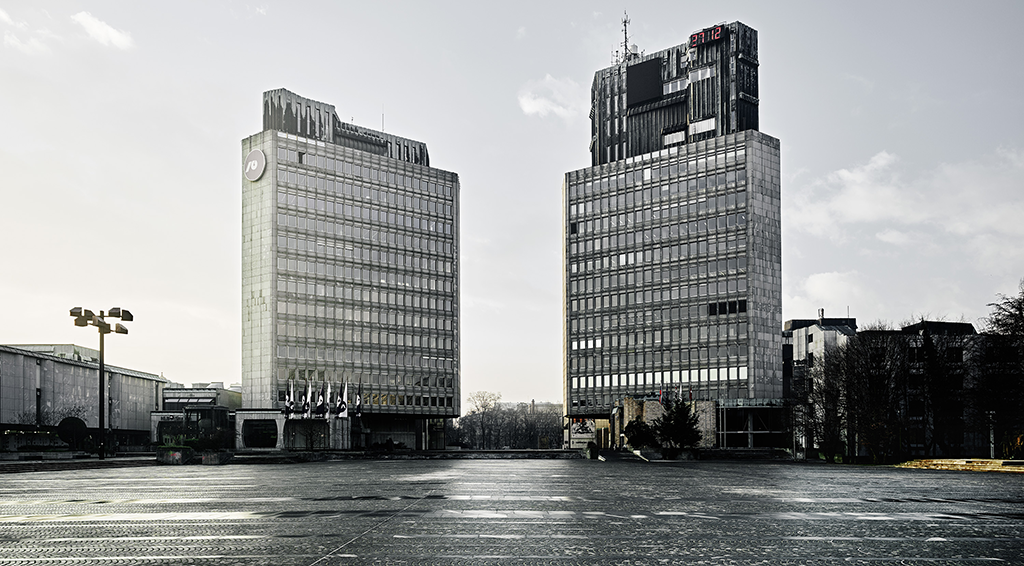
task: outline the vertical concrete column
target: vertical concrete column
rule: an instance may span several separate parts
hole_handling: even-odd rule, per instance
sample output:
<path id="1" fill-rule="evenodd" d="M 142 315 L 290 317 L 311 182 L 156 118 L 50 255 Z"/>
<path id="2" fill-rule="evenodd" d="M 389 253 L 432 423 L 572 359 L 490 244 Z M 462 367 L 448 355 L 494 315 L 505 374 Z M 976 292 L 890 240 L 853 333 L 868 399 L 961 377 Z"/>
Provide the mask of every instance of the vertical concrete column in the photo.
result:
<path id="1" fill-rule="evenodd" d="M 753 421 L 753 411 L 752 409 L 747 412 L 747 421 L 746 425 L 748 441 L 748 448 L 753 448 L 753 432 L 754 428 Z"/>
<path id="2" fill-rule="evenodd" d="M 275 448 L 277 450 L 284 450 L 286 445 L 285 444 L 285 429 L 286 417 L 280 414 L 275 417 L 278 432 L 277 435 L 277 442 Z"/>
<path id="3" fill-rule="evenodd" d="M 351 428 L 350 419 L 346 418 L 332 418 L 330 422 L 330 448 L 338 450 L 347 450 L 351 448 Z"/>

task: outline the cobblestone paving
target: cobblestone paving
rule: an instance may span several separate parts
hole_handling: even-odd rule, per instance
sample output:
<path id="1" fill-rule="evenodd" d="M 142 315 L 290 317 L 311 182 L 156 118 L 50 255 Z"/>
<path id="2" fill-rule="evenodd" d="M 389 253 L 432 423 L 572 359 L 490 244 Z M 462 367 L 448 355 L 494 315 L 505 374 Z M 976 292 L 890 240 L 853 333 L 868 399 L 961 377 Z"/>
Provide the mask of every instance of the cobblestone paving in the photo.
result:
<path id="1" fill-rule="evenodd" d="M 454 461 L 343 461 L 288 465 L 232 465 L 216 467 L 159 467 L 28 473 L 0 476 L 0 564 L 251 564 L 262 565 L 415 564 L 763 564 L 898 563 L 973 564 L 987 561 L 1024 565 L 1024 477 L 1018 475 L 795 464 L 694 462 L 660 463 L 572 460 L 458 460 Z"/>

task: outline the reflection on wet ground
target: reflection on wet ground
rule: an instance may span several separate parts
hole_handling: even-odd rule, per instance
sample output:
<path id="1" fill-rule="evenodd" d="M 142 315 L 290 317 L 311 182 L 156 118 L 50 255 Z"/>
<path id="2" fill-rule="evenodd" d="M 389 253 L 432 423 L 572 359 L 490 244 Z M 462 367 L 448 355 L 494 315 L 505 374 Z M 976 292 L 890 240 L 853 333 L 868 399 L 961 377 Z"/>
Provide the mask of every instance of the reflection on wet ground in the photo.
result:
<path id="1" fill-rule="evenodd" d="M 573 460 L 345 461 L 289 465 L 112 469 L 8 475 L 0 486 L 0 564 L 158 564 L 163 563 L 308 565 L 394 563 L 411 564 L 790 564 L 854 562 L 967 564 L 981 562 L 1024 564 L 1024 481 L 1016 475 L 770 463 L 646 463 Z"/>

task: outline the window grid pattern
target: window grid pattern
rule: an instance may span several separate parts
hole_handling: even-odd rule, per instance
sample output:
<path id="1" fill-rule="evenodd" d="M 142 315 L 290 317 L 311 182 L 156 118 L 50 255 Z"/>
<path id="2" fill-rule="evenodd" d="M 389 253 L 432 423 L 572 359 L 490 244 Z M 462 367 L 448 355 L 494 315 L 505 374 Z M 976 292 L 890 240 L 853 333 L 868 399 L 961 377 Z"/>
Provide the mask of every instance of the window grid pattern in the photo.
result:
<path id="1" fill-rule="evenodd" d="M 763 281 L 776 253 L 755 253 L 754 246 L 779 246 L 778 228 L 769 223 L 778 218 L 777 184 L 763 182 L 778 171 L 765 165 L 773 155 L 764 156 L 764 145 L 776 141 L 755 132 L 744 132 L 570 173 L 565 182 L 565 383 L 567 407 L 571 414 L 604 413 L 623 395 L 654 395 L 668 389 L 689 391 L 693 398 L 752 398 L 756 380 L 772 386 L 771 359 L 764 364 L 750 362 L 771 346 L 759 332 L 777 315 L 781 319 L 781 303 L 773 303 L 776 281 Z M 775 190 L 774 199 L 761 194 Z M 773 156 L 777 165 L 777 141 Z"/>
<path id="2" fill-rule="evenodd" d="M 272 224 L 273 324 L 263 331 L 272 336 L 271 396 L 261 404 L 282 405 L 282 394 L 294 379 L 296 390 L 310 385 L 349 383 L 349 403 L 361 392 L 364 411 L 432 416 L 457 416 L 459 409 L 458 274 L 458 179 L 453 173 L 279 133 L 265 151 L 274 183 Z"/>

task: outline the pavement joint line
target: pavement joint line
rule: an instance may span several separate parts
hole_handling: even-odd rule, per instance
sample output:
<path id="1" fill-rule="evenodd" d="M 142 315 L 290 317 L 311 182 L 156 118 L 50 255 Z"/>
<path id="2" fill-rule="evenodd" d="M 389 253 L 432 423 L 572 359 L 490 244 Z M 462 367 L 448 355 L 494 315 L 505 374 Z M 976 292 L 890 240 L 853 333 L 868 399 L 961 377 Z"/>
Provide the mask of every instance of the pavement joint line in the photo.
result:
<path id="1" fill-rule="evenodd" d="M 329 558 L 348 557 L 355 558 L 357 555 L 346 555 L 336 554 L 341 550 L 376 529 L 392 520 L 432 494 L 438 488 L 431 488 L 423 497 L 414 499 L 405 507 L 380 521 L 328 553 L 310 564 L 309 566 L 314 566 Z M 443 487 L 448 487 L 455 478 L 453 476 Z"/>

